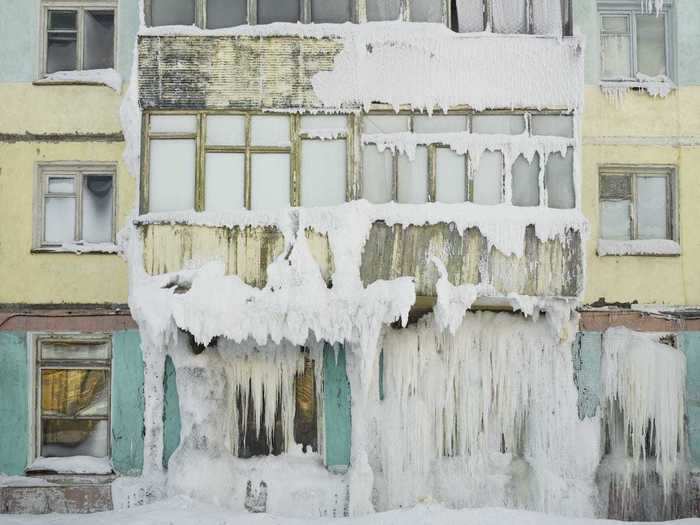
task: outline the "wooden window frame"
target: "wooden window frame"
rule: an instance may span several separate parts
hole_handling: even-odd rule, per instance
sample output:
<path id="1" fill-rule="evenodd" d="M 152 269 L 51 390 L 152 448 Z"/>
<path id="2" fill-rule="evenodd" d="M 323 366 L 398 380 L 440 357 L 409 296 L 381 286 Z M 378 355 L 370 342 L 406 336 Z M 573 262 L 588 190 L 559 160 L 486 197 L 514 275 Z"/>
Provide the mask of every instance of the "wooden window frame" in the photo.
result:
<path id="1" fill-rule="evenodd" d="M 562 10 L 562 36 L 572 36 L 572 0 L 561 0 Z M 486 30 L 487 27 L 493 28 L 493 0 L 482 0 L 482 8 L 484 16 L 482 30 Z M 524 34 L 536 34 L 534 31 L 533 2 L 538 0 L 526 0 L 526 22 L 527 26 Z"/>

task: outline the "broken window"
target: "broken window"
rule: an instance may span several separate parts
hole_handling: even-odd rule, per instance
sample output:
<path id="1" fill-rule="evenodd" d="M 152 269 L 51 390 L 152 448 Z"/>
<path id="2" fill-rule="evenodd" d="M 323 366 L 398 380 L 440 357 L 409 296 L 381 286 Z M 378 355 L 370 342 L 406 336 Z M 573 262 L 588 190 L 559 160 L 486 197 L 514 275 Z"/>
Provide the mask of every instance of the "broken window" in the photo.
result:
<path id="1" fill-rule="evenodd" d="M 108 69 L 114 67 L 115 43 L 115 4 L 109 2 L 105 4 L 108 8 L 90 8 L 49 1 L 45 13 L 45 50 L 42 71 L 46 74 L 62 71 L 69 71 L 99 69 Z"/>
<path id="2" fill-rule="evenodd" d="M 570 0 L 454 0 L 453 9 L 456 9 L 456 25 L 452 26 L 460 32 L 477 32 L 488 30 L 498 33 L 511 34 L 533 34 L 554 36 L 571 35 L 571 11 Z"/>
<path id="3" fill-rule="evenodd" d="M 110 243 L 114 241 L 114 224 L 115 194 L 114 190 L 115 170 L 114 165 L 103 165 L 50 163 L 41 165 L 39 171 L 39 186 L 41 190 L 39 215 L 41 217 L 40 234 L 35 243 L 35 248 L 62 249 L 64 244 L 87 244 Z"/>

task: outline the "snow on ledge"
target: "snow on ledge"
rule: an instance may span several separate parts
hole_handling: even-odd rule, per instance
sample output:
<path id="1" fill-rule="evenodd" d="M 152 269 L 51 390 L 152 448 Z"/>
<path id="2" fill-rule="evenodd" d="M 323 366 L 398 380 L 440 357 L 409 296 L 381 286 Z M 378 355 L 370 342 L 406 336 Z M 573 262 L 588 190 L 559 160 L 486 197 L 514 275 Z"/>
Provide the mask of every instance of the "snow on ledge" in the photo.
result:
<path id="1" fill-rule="evenodd" d="M 20 476 L 8 476 L 0 474 L 0 487 L 25 487 L 48 486 L 53 486 L 54 484 L 40 477 Z"/>
<path id="2" fill-rule="evenodd" d="M 681 255 L 681 248 L 678 242 L 664 239 L 640 240 L 610 240 L 600 239 L 598 241 L 597 252 L 598 256 L 674 256 Z"/>
<path id="3" fill-rule="evenodd" d="M 33 83 L 43 85 L 72 83 L 85 84 L 100 84 L 109 87 L 119 94 L 122 86 L 122 77 L 115 69 L 97 69 L 93 70 L 71 71 L 61 71 L 49 74 Z"/>
<path id="4" fill-rule="evenodd" d="M 631 90 L 645 90 L 649 96 L 656 98 L 665 98 L 677 87 L 669 77 L 662 75 L 656 77 L 652 77 L 642 74 L 638 74 L 636 80 L 605 80 L 600 82 L 600 86 L 603 93 L 608 99 L 618 107 L 622 104 L 624 95 Z"/>
<path id="5" fill-rule="evenodd" d="M 73 456 L 69 457 L 51 457 L 49 458 L 39 457 L 27 468 L 27 472 L 50 471 L 60 474 L 83 474 L 104 475 L 113 473 L 111 461 L 108 457 L 78 456 Z"/>

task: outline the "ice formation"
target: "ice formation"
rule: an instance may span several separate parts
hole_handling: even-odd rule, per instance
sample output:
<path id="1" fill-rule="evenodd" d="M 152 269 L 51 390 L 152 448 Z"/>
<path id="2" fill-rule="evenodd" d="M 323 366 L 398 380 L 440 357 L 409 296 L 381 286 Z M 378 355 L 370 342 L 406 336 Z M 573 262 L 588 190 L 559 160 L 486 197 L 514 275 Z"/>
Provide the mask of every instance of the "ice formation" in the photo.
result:
<path id="1" fill-rule="evenodd" d="M 619 240 L 608 240 L 600 239 L 597 244 L 597 252 L 598 256 L 615 255 L 619 256 L 626 255 L 681 255 L 681 247 L 676 241 L 665 239 L 637 240 L 629 240 L 625 241 Z"/>
<path id="2" fill-rule="evenodd" d="M 122 87 L 122 78 L 116 70 L 112 69 L 98 69 L 94 70 L 70 71 L 60 71 L 46 75 L 38 82 L 43 83 L 48 83 L 75 82 L 84 83 L 101 84 L 111 88 L 119 94 Z"/>

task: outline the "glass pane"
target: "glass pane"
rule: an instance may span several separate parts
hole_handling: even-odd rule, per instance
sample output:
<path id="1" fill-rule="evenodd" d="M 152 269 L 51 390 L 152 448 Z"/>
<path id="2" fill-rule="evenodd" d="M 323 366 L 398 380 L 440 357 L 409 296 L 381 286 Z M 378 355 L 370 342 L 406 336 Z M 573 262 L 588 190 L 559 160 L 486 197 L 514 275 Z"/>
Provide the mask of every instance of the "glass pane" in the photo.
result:
<path id="1" fill-rule="evenodd" d="M 492 0 L 492 8 L 493 32 L 510 34 L 515 33 L 527 33 L 527 0 Z"/>
<path id="2" fill-rule="evenodd" d="M 653 77 L 667 74 L 666 69 L 665 40 L 665 17 L 662 15 L 658 16 L 654 15 L 637 15 L 637 58 L 638 72 Z"/>
<path id="3" fill-rule="evenodd" d="M 545 187 L 547 188 L 548 204 L 549 208 L 569 209 L 575 207 L 575 201 L 573 179 L 573 149 L 568 147 L 566 157 L 562 157 L 560 153 L 554 153 L 549 156 L 545 172 Z"/>
<path id="4" fill-rule="evenodd" d="M 312 17 L 312 21 L 316 23 L 341 23 L 350 21 L 352 17 L 351 12 L 351 0 L 312 0 L 311 5 Z"/>
<path id="5" fill-rule="evenodd" d="M 426 147 L 417 147 L 414 161 L 410 161 L 407 155 L 400 155 L 398 159 L 398 191 L 397 200 L 401 203 L 412 203 L 414 204 L 427 202 L 428 192 L 428 156 Z"/>
<path id="6" fill-rule="evenodd" d="M 109 344 L 103 343 L 92 344 L 88 343 L 63 342 L 49 342 L 41 344 L 41 359 L 45 360 L 56 359 L 85 359 L 102 360 L 110 358 Z"/>
<path id="7" fill-rule="evenodd" d="M 109 381 L 108 370 L 68 369 L 41 369 L 41 408 L 43 416 L 107 416 L 109 412 Z"/>
<path id="8" fill-rule="evenodd" d="M 45 199 L 44 235 L 44 239 L 47 243 L 54 244 L 61 244 L 65 242 L 73 242 L 75 239 L 75 222 L 76 200 L 72 197 L 66 198 L 50 197 Z"/>
<path id="9" fill-rule="evenodd" d="M 195 0 L 151 0 L 151 26 L 174 25 L 193 25 L 195 21 Z"/>
<path id="10" fill-rule="evenodd" d="M 467 131 L 467 117 L 462 115 L 433 115 L 432 117 L 428 116 L 418 116 L 414 117 L 414 131 L 418 133 L 460 132 Z"/>
<path id="11" fill-rule="evenodd" d="M 410 0 L 410 19 L 414 22 L 425 22 L 442 23 L 443 0 Z"/>
<path id="12" fill-rule="evenodd" d="M 573 138 L 573 117 L 560 115 L 533 115 L 531 119 L 532 135 L 559 136 Z"/>
<path id="13" fill-rule="evenodd" d="M 623 33 L 629 33 L 628 20 L 629 20 L 627 16 L 602 16 L 602 31 L 606 32 Z"/>
<path id="14" fill-rule="evenodd" d="M 150 118 L 150 131 L 156 133 L 196 133 L 197 127 L 197 123 L 196 116 L 192 115 L 152 115 Z"/>
<path id="15" fill-rule="evenodd" d="M 363 133 L 368 134 L 377 134 L 409 131 L 410 127 L 410 117 L 406 115 L 365 115 L 363 118 Z"/>
<path id="16" fill-rule="evenodd" d="M 265 24 L 275 22 L 296 22 L 300 20 L 299 0 L 257 0 L 257 24 Z"/>
<path id="17" fill-rule="evenodd" d="M 539 154 L 535 153 L 532 162 L 528 163 L 526 159 L 523 155 L 518 156 L 512 167 L 512 204 L 516 206 L 539 206 L 539 175 L 540 167 Z"/>
<path id="18" fill-rule="evenodd" d="M 638 176 L 636 180 L 637 184 L 637 227 L 639 239 L 666 239 L 668 236 L 667 225 L 667 181 L 666 177 Z"/>
<path id="19" fill-rule="evenodd" d="M 345 202 L 346 192 L 347 150 L 346 140 L 321 141 L 317 140 L 303 140 L 301 147 L 301 206 L 323 206 L 336 205 Z"/>
<path id="20" fill-rule="evenodd" d="M 241 116 L 215 115 L 207 116 L 206 125 L 207 145 L 226 146 L 245 146 L 245 117 Z"/>
<path id="21" fill-rule="evenodd" d="M 112 176 L 106 175 L 88 175 L 84 177 L 82 221 L 82 237 L 85 242 L 112 242 L 113 216 L 113 197 L 114 197 Z"/>
<path id="22" fill-rule="evenodd" d="M 41 456 L 46 457 L 63 457 L 81 455 L 100 457 L 106 457 L 109 453 L 109 423 L 105 420 L 63 420 L 47 419 L 42 422 L 42 437 Z"/>
<path id="23" fill-rule="evenodd" d="M 525 130 L 525 119 L 523 115 L 476 115 L 472 117 L 472 130 L 474 133 L 495 134 L 522 134 Z"/>
<path id="24" fill-rule="evenodd" d="M 46 69 L 47 73 L 53 73 L 59 71 L 73 71 L 77 69 L 77 33 L 49 33 L 47 44 L 47 64 Z"/>
<path id="25" fill-rule="evenodd" d="M 253 154 L 252 159 L 251 209 L 255 210 L 268 209 L 277 209 L 289 207 L 291 202 L 290 193 L 290 154 Z"/>
<path id="26" fill-rule="evenodd" d="M 77 11 L 48 10 L 48 16 L 49 20 L 48 25 L 48 30 L 77 30 Z"/>
<path id="27" fill-rule="evenodd" d="M 446 203 L 458 203 L 466 201 L 466 164 L 464 155 L 459 155 L 447 148 L 436 148 L 436 201 Z"/>
<path id="28" fill-rule="evenodd" d="M 301 118 L 300 128 L 302 133 L 312 133 L 316 132 L 327 133 L 331 131 L 347 131 L 347 117 L 343 116 L 305 116 Z"/>
<path id="29" fill-rule="evenodd" d="M 561 7 L 562 0 L 534 0 L 532 4 L 533 8 L 533 30 L 534 34 L 557 36 L 562 36 L 562 14 Z"/>
<path id="30" fill-rule="evenodd" d="M 484 4 L 483 0 L 456 0 L 458 23 L 458 28 L 459 32 L 481 32 L 484 28 Z"/>
<path id="31" fill-rule="evenodd" d="M 75 182 L 73 177 L 49 177 L 48 182 L 48 191 L 51 193 L 74 193 L 74 186 Z"/>
<path id="32" fill-rule="evenodd" d="M 255 146 L 290 146 L 290 132 L 289 117 L 285 116 L 254 116 L 251 120 L 251 144 Z"/>
<path id="33" fill-rule="evenodd" d="M 605 175 L 600 178 L 600 195 L 601 199 L 631 199 L 631 177 L 627 175 Z"/>
<path id="34" fill-rule="evenodd" d="M 213 29 L 225 27 L 230 27 L 239 25 L 243 25 L 247 23 L 247 0 L 207 0 L 206 4 L 207 14 L 207 28 Z"/>
<path id="35" fill-rule="evenodd" d="M 480 204 L 497 204 L 501 202 L 502 194 L 502 184 L 504 161 L 502 152 L 484 151 L 480 158 L 478 171 L 473 182 L 473 202 Z"/>
<path id="36" fill-rule="evenodd" d="M 305 357 L 303 372 L 296 375 L 294 384 L 295 390 L 294 435 L 294 441 L 302 447 L 303 452 L 311 451 L 309 449 L 316 451 L 318 447 L 318 430 L 317 426 L 318 416 L 318 412 L 315 377 L 314 370 L 314 361 Z"/>
<path id="37" fill-rule="evenodd" d="M 205 211 L 220 211 L 240 209 L 244 208 L 244 172 L 245 158 L 244 154 L 214 153 L 207 153 L 206 157 L 205 170 L 206 175 L 205 188 Z"/>
<path id="38" fill-rule="evenodd" d="M 363 148 L 362 197 L 373 203 L 384 203 L 393 200 L 393 157 L 390 151 L 386 150 L 379 152 L 377 147 L 373 145 L 368 145 Z"/>
<path id="39" fill-rule="evenodd" d="M 189 210 L 194 208 L 195 178 L 195 140 L 181 140 L 152 140 L 150 144 L 149 202 L 149 212 L 155 212 Z"/>
<path id="40" fill-rule="evenodd" d="M 375 21 L 398 20 L 400 13 L 400 0 L 367 0 L 366 8 L 367 12 L 367 21 Z"/>
<path id="41" fill-rule="evenodd" d="M 85 32 L 84 69 L 106 69 L 114 67 L 114 11 L 85 11 L 85 16 L 84 20 L 85 28 Z"/>
<path id="42" fill-rule="evenodd" d="M 628 240 L 631 238 L 630 233 L 630 206 L 631 202 L 628 200 L 620 201 L 601 201 L 601 225 L 600 238 L 612 240 Z"/>
<path id="43" fill-rule="evenodd" d="M 603 79 L 622 79 L 631 77 L 630 50 L 630 36 L 621 36 L 603 35 L 601 38 L 601 74 Z"/>

